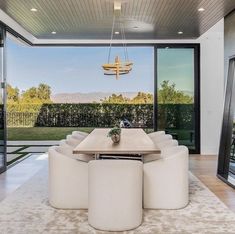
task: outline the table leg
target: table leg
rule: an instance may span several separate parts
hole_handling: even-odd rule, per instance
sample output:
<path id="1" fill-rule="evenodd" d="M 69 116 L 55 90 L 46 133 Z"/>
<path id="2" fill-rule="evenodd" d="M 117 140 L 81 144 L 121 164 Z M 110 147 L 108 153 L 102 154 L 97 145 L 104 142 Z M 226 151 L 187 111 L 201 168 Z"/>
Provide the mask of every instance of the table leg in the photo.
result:
<path id="1" fill-rule="evenodd" d="M 95 154 L 95 160 L 98 160 L 100 158 L 100 154 Z"/>

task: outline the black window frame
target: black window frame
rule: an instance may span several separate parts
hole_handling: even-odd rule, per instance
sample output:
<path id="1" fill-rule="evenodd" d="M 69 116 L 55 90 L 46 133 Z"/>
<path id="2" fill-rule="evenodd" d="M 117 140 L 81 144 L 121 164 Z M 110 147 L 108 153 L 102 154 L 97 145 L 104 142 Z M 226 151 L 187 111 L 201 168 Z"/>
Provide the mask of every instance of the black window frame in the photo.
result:
<path id="1" fill-rule="evenodd" d="M 158 115 L 158 97 L 157 93 L 158 85 L 157 69 L 158 64 L 157 57 L 157 49 L 170 48 L 177 48 L 175 49 L 187 48 L 194 49 L 194 102 L 195 124 L 195 149 L 191 149 L 188 151 L 192 154 L 200 154 L 201 147 L 200 138 L 201 140 L 200 133 L 201 133 L 200 128 L 200 43 L 186 44 L 177 43 L 179 44 L 172 43 L 170 44 L 163 43 L 165 44 L 155 44 L 154 49 L 154 119 L 154 131 L 158 131 L 157 121 L 155 121 Z"/>
<path id="2" fill-rule="evenodd" d="M 194 100 L 195 122 L 195 150 L 188 151 L 193 154 L 200 154 L 201 148 L 201 130 L 200 111 L 201 113 L 200 106 L 200 43 L 132 43 L 126 45 L 129 47 L 145 47 L 150 46 L 148 47 L 153 47 L 154 51 L 154 109 L 153 117 L 154 121 L 154 131 L 157 131 L 157 122 L 155 119 L 158 113 L 157 106 L 157 48 L 163 48 L 167 47 L 172 48 L 190 48 L 194 49 Z M 102 47 L 109 46 L 109 43 L 99 44 L 81 44 L 77 43 L 65 44 L 34 44 L 15 31 L 11 27 L 6 26 L 6 30 L 11 34 L 19 38 L 24 41 L 28 44 L 33 47 L 91 47 Z M 122 42 L 114 44 L 112 46 L 123 46 Z"/>
<path id="3" fill-rule="evenodd" d="M 230 158 L 231 142 L 233 131 L 233 123 L 235 108 L 235 55 L 229 58 L 229 62 L 227 79 L 224 104 L 223 117 L 221 132 L 220 141 L 217 170 L 217 177 L 235 189 L 235 185 L 229 182 L 228 180 L 229 172 Z"/>

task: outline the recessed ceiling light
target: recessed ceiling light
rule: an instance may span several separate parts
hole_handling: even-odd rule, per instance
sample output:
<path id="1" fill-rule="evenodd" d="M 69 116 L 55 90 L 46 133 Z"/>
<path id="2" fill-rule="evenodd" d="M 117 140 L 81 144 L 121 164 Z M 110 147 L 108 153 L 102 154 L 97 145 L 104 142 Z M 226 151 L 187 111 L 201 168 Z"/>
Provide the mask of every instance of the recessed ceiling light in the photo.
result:
<path id="1" fill-rule="evenodd" d="M 117 1 L 114 1 L 114 11 L 120 11 L 121 9 L 121 2 Z"/>
<path id="2" fill-rule="evenodd" d="M 178 31 L 178 34 L 183 34 L 183 32 L 182 31 Z"/>
<path id="3" fill-rule="evenodd" d="M 33 12 L 37 12 L 37 10 L 38 9 L 34 8 L 29 9 Z"/>
<path id="4" fill-rule="evenodd" d="M 201 12 L 205 11 L 205 9 L 203 8 L 199 8 L 198 11 Z"/>
<path id="5" fill-rule="evenodd" d="M 115 31 L 116 36 L 117 35 L 121 33 L 119 31 Z"/>
<path id="6" fill-rule="evenodd" d="M 52 34 L 56 34 L 56 32 L 54 31 L 51 32 Z"/>

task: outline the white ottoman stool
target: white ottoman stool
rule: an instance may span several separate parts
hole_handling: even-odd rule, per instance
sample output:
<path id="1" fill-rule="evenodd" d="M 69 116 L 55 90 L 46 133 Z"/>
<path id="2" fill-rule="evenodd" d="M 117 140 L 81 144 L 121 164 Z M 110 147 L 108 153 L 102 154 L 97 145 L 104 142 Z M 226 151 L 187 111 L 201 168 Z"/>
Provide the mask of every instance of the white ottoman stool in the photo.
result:
<path id="1" fill-rule="evenodd" d="M 123 231 L 133 229 L 139 226 L 142 221 L 142 185 L 143 165 L 141 161 L 127 160 L 95 160 L 89 162 L 88 168 L 89 172 L 88 189 L 89 193 L 88 200 L 88 221 L 90 225 L 97 229 L 108 231 Z"/>

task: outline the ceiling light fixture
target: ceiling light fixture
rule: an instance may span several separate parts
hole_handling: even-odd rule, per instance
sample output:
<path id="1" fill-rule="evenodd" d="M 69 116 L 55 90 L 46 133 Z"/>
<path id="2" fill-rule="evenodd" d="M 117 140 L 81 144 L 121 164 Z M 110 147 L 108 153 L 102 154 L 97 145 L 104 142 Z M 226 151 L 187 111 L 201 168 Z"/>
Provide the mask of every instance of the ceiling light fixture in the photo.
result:
<path id="1" fill-rule="evenodd" d="M 203 8 L 199 8 L 198 11 L 201 12 L 205 11 L 205 9 Z"/>
<path id="2" fill-rule="evenodd" d="M 114 11 L 121 11 L 121 2 L 117 1 L 115 1 L 114 4 Z"/>
<path id="3" fill-rule="evenodd" d="M 37 12 L 37 9 L 35 8 L 31 8 L 30 11 L 35 12 Z"/>
<path id="4" fill-rule="evenodd" d="M 51 34 L 56 34 L 56 31 L 52 31 Z"/>
<path id="5" fill-rule="evenodd" d="M 104 71 L 104 75 L 115 75 L 117 80 L 120 77 L 118 76 L 128 74 L 132 69 L 132 67 L 133 63 L 129 61 L 128 53 L 126 43 L 124 20 L 121 20 L 121 2 L 114 1 L 114 6 L 113 22 L 112 26 L 111 35 L 109 50 L 108 57 L 108 61 L 107 63 L 102 65 L 103 71 Z M 115 56 L 115 59 L 113 63 L 110 62 L 111 53 L 113 40 L 114 34 L 119 34 L 120 32 L 121 36 L 124 52 L 124 56 L 125 60 L 126 61 L 122 62 L 119 56 Z M 119 31 L 114 31 L 116 25 L 116 28 L 117 26 Z M 117 21 L 116 19 L 117 16 Z"/>
<path id="6" fill-rule="evenodd" d="M 115 31 L 115 34 L 118 35 L 121 33 L 119 31 Z"/>
<path id="7" fill-rule="evenodd" d="M 184 33 L 182 31 L 178 31 L 179 36 L 180 35 Z"/>

